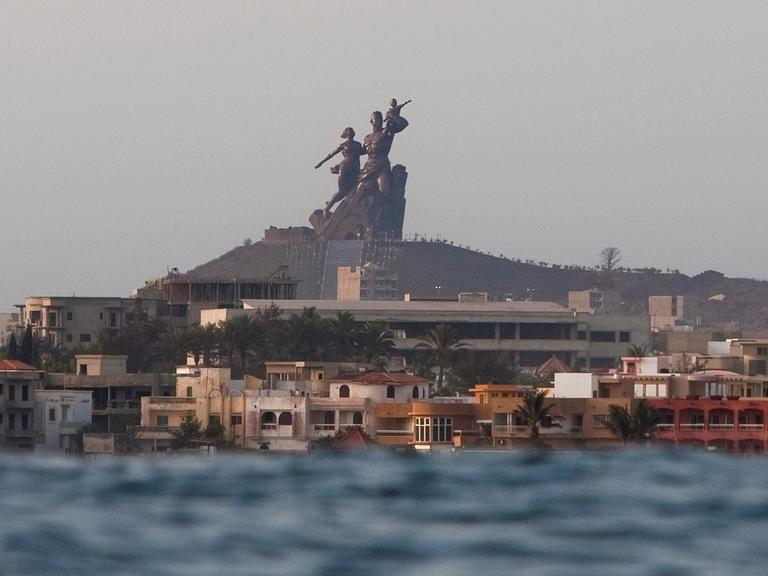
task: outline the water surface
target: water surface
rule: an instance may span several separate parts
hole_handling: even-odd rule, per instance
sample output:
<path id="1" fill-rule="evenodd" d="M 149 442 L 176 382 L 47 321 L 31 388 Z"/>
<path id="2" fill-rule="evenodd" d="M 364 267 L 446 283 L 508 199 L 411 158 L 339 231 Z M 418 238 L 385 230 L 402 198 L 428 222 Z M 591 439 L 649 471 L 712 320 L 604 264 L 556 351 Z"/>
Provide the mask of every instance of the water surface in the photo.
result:
<path id="1" fill-rule="evenodd" d="M 11 456 L 0 457 L 0 575 L 286 575 L 429 576 L 517 574 L 534 575 L 765 575 L 768 571 L 768 461 L 691 452 L 619 451 L 610 453 L 460 454 L 406 457 L 385 453 L 350 455 L 128 458 L 94 461 Z"/>

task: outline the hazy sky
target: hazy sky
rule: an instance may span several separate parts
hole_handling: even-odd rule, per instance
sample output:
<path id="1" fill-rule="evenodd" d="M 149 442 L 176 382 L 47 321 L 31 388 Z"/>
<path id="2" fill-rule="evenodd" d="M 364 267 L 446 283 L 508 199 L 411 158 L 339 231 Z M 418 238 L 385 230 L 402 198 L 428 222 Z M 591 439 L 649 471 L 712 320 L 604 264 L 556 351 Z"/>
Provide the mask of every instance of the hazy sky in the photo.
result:
<path id="1" fill-rule="evenodd" d="M 714 268 L 731 275 L 768 278 L 765 250 L 768 180 L 768 5 L 765 1 L 549 2 L 390 2 L 56 1 L 0 1 L 0 181 L 3 215 L 0 231 L 0 311 L 32 294 L 128 295 L 131 289 L 174 266 L 184 270 L 217 256 L 248 238 L 259 239 L 267 226 L 305 225 L 311 210 L 322 206 L 335 190 L 335 176 L 312 167 L 338 144 L 340 131 L 349 124 L 363 138 L 371 110 L 385 108 L 390 97 L 414 100 L 403 112 L 412 125 L 397 138 L 390 159 L 408 167 L 406 231 L 437 235 L 493 253 L 563 263 L 595 264 L 603 246 L 620 246 L 624 265 L 674 267 L 691 274 Z"/>

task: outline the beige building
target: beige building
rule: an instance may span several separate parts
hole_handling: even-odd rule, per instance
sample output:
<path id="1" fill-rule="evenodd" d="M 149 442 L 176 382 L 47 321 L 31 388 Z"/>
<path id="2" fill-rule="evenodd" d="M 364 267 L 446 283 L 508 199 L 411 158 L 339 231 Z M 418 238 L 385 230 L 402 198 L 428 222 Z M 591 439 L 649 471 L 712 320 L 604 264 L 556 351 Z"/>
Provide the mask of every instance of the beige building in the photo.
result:
<path id="1" fill-rule="evenodd" d="M 396 300 L 400 298 L 399 289 L 398 274 L 386 268 L 371 263 L 361 266 L 341 266 L 337 268 L 337 300 L 350 300 L 354 301 L 365 300 Z"/>
<path id="2" fill-rule="evenodd" d="M 126 366 L 127 356 L 93 355 L 76 355 L 76 370 L 75 374 L 61 373 L 50 373 L 45 376 L 45 389 L 57 389 L 67 391 L 86 391 L 92 393 L 92 432 L 115 433 L 124 432 L 127 426 L 139 424 L 141 411 L 141 398 L 146 397 L 168 397 L 176 393 L 176 374 L 128 373 Z"/>
<path id="3" fill-rule="evenodd" d="M 682 322 L 686 316 L 685 301 L 684 296 L 667 296 L 657 295 L 655 296 L 650 296 L 648 306 L 652 330 L 660 330 L 672 328 Z"/>
<path id="4" fill-rule="evenodd" d="M 17 331 L 19 324 L 19 313 L 0 313 L 0 347 L 5 347 L 9 344 L 11 335 L 12 334 Z M 16 341 L 20 345 L 20 339 Z M 17 339 L 20 337 L 17 333 Z"/>
<path id="5" fill-rule="evenodd" d="M 488 302 L 484 300 L 412 300 L 376 301 L 293 300 L 287 301 L 243 300 L 244 309 L 202 310 L 201 324 L 214 323 L 241 315 L 254 315 L 259 309 L 278 304 L 284 315 L 300 314 L 305 307 L 314 307 L 321 316 L 331 318 L 339 311 L 350 311 L 358 321 L 380 322 L 394 333 L 397 351 L 404 356 L 412 355 L 426 332 L 443 322 L 455 327 L 464 341 L 479 351 L 510 350 L 520 366 L 536 368 L 555 355 L 569 366 L 588 368 L 615 368 L 630 344 L 650 346 L 649 320 L 647 316 L 601 315 L 578 313 L 558 304 L 543 302 Z"/>
<path id="6" fill-rule="evenodd" d="M 43 385 L 43 372 L 18 360 L 0 360 L 0 450 L 33 450 L 36 436 L 34 417 L 34 391 L 41 389 Z"/>
<path id="7" fill-rule="evenodd" d="M 573 291 L 568 292 L 568 308 L 577 312 L 593 314 L 618 312 L 621 304 L 620 293 L 616 290 L 605 290 L 589 289 L 591 290 Z"/>

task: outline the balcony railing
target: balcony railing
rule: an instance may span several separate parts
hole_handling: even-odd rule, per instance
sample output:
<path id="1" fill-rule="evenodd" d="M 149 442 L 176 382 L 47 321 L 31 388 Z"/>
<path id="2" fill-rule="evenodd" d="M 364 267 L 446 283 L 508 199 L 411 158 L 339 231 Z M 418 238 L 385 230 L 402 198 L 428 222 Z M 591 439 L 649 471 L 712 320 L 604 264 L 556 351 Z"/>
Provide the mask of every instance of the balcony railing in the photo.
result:
<path id="1" fill-rule="evenodd" d="M 528 431 L 527 426 L 521 425 L 493 425 L 493 433 L 496 434 L 519 433 L 524 433 Z"/>
<path id="2" fill-rule="evenodd" d="M 671 430 L 675 427 L 674 423 L 660 423 L 658 424 L 657 425 L 657 429 L 662 430 Z"/>
<path id="3" fill-rule="evenodd" d="M 764 424 L 760 423 L 742 423 L 740 424 L 739 425 L 739 429 L 745 430 L 749 430 L 760 431 L 764 430 Z"/>
<path id="4" fill-rule="evenodd" d="M 170 397 L 161 396 L 157 397 L 150 397 L 150 404 L 195 404 L 195 398 L 181 397 Z"/>
<path id="5" fill-rule="evenodd" d="M 277 430 L 277 426 L 279 426 L 275 423 L 264 423 L 261 425 L 261 429 L 264 430 L 274 431 Z"/>
<path id="6" fill-rule="evenodd" d="M 681 423 L 679 427 L 683 430 L 704 430 L 705 426 L 704 423 Z"/>
<path id="7" fill-rule="evenodd" d="M 413 432 L 410 430 L 389 430 L 385 429 L 383 430 L 377 430 L 376 433 L 377 435 L 388 436 L 412 436 Z"/>
<path id="8" fill-rule="evenodd" d="M 336 429 L 336 425 L 334 424 L 313 424 L 313 429 L 316 431 L 332 431 Z"/>
<path id="9" fill-rule="evenodd" d="M 708 427 L 712 430 L 733 430 L 735 426 L 734 423 L 710 423 Z"/>

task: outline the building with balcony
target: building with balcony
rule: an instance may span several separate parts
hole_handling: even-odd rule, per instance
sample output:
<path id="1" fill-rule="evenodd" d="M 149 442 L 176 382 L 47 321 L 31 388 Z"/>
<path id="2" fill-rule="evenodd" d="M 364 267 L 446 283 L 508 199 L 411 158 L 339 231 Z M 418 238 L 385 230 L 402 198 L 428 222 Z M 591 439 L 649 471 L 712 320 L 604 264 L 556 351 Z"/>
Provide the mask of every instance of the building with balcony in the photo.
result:
<path id="1" fill-rule="evenodd" d="M 75 355 L 76 373 L 49 373 L 45 375 L 45 388 L 53 390 L 76 391 L 84 391 L 92 394 L 92 412 L 91 431 L 102 433 L 123 433 L 127 427 L 139 424 L 141 413 L 141 402 L 143 397 L 167 397 L 176 394 L 176 375 L 155 373 L 128 373 L 126 365 L 127 357 L 116 355 L 83 355 Z"/>
<path id="2" fill-rule="evenodd" d="M 31 366 L 17 360 L 0 360 L 0 450 L 33 450 L 36 436 L 34 417 L 34 391 L 43 388 L 44 373 Z"/>
<path id="3" fill-rule="evenodd" d="M 90 426 L 92 417 L 91 402 L 91 392 L 75 390 L 33 390 L 35 429 L 37 433 L 35 452 L 67 454 L 78 453 L 81 449 L 78 438 L 84 428 Z"/>
<path id="4" fill-rule="evenodd" d="M 648 346 L 651 341 L 648 316 L 598 315 L 578 313 L 558 304 L 543 302 L 490 302 L 478 299 L 436 300 L 420 300 L 410 299 L 401 301 L 273 300 L 243 300 L 244 309 L 221 309 L 201 310 L 201 324 L 212 324 L 241 315 L 255 315 L 257 311 L 276 304 L 285 315 L 300 314 L 305 307 L 314 307 L 321 316 L 331 318 L 339 311 L 349 311 L 358 321 L 380 322 L 395 334 L 398 353 L 410 358 L 426 332 L 441 323 L 449 324 L 458 330 L 463 340 L 479 351 L 509 350 L 519 366 L 536 368 L 554 355 L 570 366 L 586 368 L 615 368 L 631 343 Z"/>

